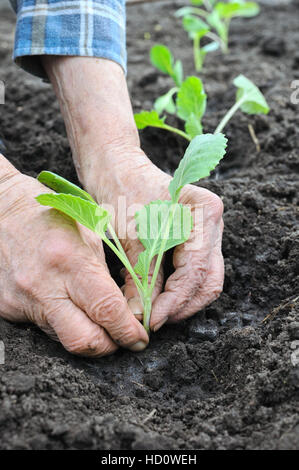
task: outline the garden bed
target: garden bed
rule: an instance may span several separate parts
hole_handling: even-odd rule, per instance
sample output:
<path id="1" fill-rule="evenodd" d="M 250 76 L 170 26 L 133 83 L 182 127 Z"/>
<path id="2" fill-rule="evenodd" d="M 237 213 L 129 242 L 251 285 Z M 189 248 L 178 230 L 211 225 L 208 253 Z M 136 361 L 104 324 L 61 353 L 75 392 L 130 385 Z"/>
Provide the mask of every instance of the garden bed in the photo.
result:
<path id="1" fill-rule="evenodd" d="M 233 103 L 235 91 L 231 81 L 242 72 L 262 89 L 271 108 L 270 115 L 250 117 L 240 114 L 231 121 L 226 131 L 229 142 L 228 152 L 217 174 L 200 183 L 223 198 L 225 227 L 223 246 L 226 268 L 224 292 L 218 300 L 191 319 L 177 326 L 165 326 L 151 337 L 151 343 L 145 352 L 137 354 L 122 350 L 111 357 L 96 360 L 73 357 L 33 325 L 11 325 L 0 319 L 0 338 L 6 347 L 6 362 L 0 368 L 0 449 L 11 449 L 299 449 L 298 398 L 299 370 L 291 356 L 299 336 L 299 280 L 298 171 L 299 105 L 290 103 L 291 81 L 299 78 L 299 57 L 296 48 L 299 41 L 298 21 L 299 5 L 263 1 L 261 16 L 248 20 L 235 20 L 232 27 L 230 54 L 224 57 L 218 52 L 207 56 L 205 72 L 201 75 L 208 95 L 208 108 L 204 121 L 205 131 L 212 131 L 220 118 Z M 50 86 L 18 70 L 11 60 L 13 14 L 6 10 L 0 13 L 0 78 L 6 82 L 6 105 L 0 107 L 0 150 L 22 171 L 33 176 L 43 169 L 51 170 L 77 183 L 62 119 Z M 148 56 L 150 46 L 158 42 L 168 45 L 183 62 L 186 74 L 193 74 L 192 53 L 188 37 L 172 14 L 183 2 L 159 2 L 154 4 L 130 7 L 128 11 L 128 44 L 129 66 L 128 80 L 135 111 L 151 108 L 154 99 L 169 88 L 169 79 L 152 68 Z M 175 169 L 186 145 L 182 139 L 158 129 L 147 129 L 141 132 L 142 146 L 154 163 L 169 173 Z M 248 124 L 253 126 L 261 149 L 259 153 L 249 133 Z M 111 271 L 117 276 L 116 260 L 110 258 Z"/>

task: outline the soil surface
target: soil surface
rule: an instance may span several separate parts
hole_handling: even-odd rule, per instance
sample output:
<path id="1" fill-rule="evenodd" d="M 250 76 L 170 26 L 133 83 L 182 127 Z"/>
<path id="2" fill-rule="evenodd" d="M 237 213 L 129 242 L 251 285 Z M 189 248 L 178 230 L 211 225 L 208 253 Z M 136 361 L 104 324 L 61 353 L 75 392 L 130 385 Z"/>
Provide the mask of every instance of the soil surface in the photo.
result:
<path id="1" fill-rule="evenodd" d="M 0 368 L 0 449 L 299 449 L 298 391 L 299 373 L 298 349 L 299 345 L 299 278 L 298 171 L 299 106 L 290 102 L 292 80 L 299 79 L 298 30 L 299 2 L 263 2 L 260 16 L 247 20 L 235 20 L 232 25 L 230 54 L 224 57 L 219 52 L 209 56 L 202 76 L 209 99 L 204 125 L 207 132 L 212 130 L 234 100 L 233 78 L 242 72 L 255 82 L 265 94 L 271 108 L 269 116 L 253 117 L 238 114 L 225 131 L 230 141 L 228 153 L 217 174 L 200 184 L 222 196 L 225 208 L 225 228 L 223 246 L 226 268 L 224 292 L 217 301 L 191 319 L 177 326 L 166 326 L 152 337 L 149 348 L 138 355 L 122 350 L 111 357 L 97 360 L 81 359 L 71 355 L 34 326 L 10 324 L 0 319 L 0 339 L 5 343 L 6 361 Z M 77 183 L 62 117 L 50 86 L 18 69 L 11 61 L 14 15 L 2 9 L 0 23 L 0 79 L 6 82 L 6 105 L 0 107 L 0 149 L 21 171 L 34 176 L 43 169 L 50 169 Z M 155 71 L 149 63 L 148 54 L 150 46 L 158 42 L 168 45 L 183 62 L 186 74 L 194 74 L 189 40 L 173 13 L 183 2 L 161 2 L 149 5 L 128 8 L 128 25 L 129 85 L 135 110 L 150 109 L 155 98 L 170 87 L 168 78 Z M 141 132 L 142 146 L 152 160 L 169 173 L 176 167 L 186 145 L 185 141 L 155 128 Z M 261 149 L 259 153 L 249 133 L 248 124 L 253 126 Z M 119 269 L 111 262 L 113 272 Z"/>

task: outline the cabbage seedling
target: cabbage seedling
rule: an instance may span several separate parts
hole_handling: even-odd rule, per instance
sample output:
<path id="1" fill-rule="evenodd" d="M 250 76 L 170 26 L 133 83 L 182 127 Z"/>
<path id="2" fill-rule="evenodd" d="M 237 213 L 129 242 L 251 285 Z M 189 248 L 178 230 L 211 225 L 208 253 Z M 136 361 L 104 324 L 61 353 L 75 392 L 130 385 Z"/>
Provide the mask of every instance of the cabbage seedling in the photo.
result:
<path id="1" fill-rule="evenodd" d="M 206 109 L 206 97 L 201 80 L 196 77 L 188 77 L 182 84 L 177 93 L 176 102 L 176 115 L 181 119 L 185 121 L 184 125 L 185 131 L 180 130 L 165 123 L 166 116 L 159 116 L 156 111 L 143 111 L 139 114 L 135 114 L 135 121 L 138 129 L 143 129 L 149 126 L 161 128 L 178 134 L 189 141 L 197 135 L 202 134 L 203 130 L 201 121 Z M 240 74 L 233 82 L 237 89 L 235 104 L 232 107 L 225 115 L 215 129 L 215 134 L 222 132 L 224 128 L 239 109 L 246 114 L 267 114 L 270 109 L 263 95 L 256 85 L 244 76 Z"/>
<path id="2" fill-rule="evenodd" d="M 248 79 L 243 75 L 240 75 L 234 79 L 233 83 L 237 88 L 236 99 L 235 103 L 225 115 L 220 122 L 215 130 L 215 134 L 220 133 L 224 128 L 239 108 L 246 114 L 268 114 L 270 109 L 263 95 L 256 85 Z"/>
<path id="3" fill-rule="evenodd" d="M 161 128 L 177 134 L 189 141 L 191 141 L 193 137 L 202 134 L 202 129 L 201 120 L 206 108 L 206 96 L 202 82 L 198 77 L 192 76 L 186 79 L 176 91 L 176 97 L 175 104 L 173 100 L 174 112 L 177 117 L 184 121 L 185 132 L 179 129 L 169 125 L 165 122 L 166 116 L 159 116 L 161 113 L 161 108 L 156 108 L 157 100 L 154 106 L 155 109 L 151 111 L 143 111 L 135 115 L 135 121 L 138 129 L 143 129 L 149 126 Z"/>
<path id="4" fill-rule="evenodd" d="M 157 44 L 151 48 L 150 53 L 150 58 L 152 65 L 162 72 L 170 76 L 173 80 L 176 86 L 178 87 L 182 84 L 183 78 L 183 69 L 182 62 L 179 60 L 175 61 L 173 56 L 170 50 L 166 46 Z"/>
<path id="5" fill-rule="evenodd" d="M 190 38 L 193 42 L 193 54 L 195 69 L 197 72 L 201 72 L 204 62 L 205 58 L 208 52 L 211 52 L 217 50 L 219 46 L 219 40 L 217 36 L 210 32 L 210 26 L 202 20 L 195 16 L 190 14 L 186 14 L 183 18 L 183 26 L 185 30 L 188 34 Z M 201 47 L 201 39 L 205 36 L 215 40 Z"/>
<path id="6" fill-rule="evenodd" d="M 44 171 L 38 176 L 38 180 L 58 193 L 48 193 L 39 195 L 35 198 L 41 205 L 50 207 L 60 211 L 96 233 L 112 250 L 117 256 L 131 275 L 137 288 L 144 308 L 143 323 L 145 329 L 149 332 L 152 303 L 152 295 L 164 253 L 168 250 L 187 241 L 191 233 L 193 222 L 190 208 L 179 203 L 180 194 L 183 187 L 209 175 L 223 157 L 225 153 L 227 141 L 224 135 L 220 133 L 216 135 L 210 134 L 201 135 L 194 138 L 189 145 L 168 187 L 170 199 L 163 201 L 158 200 L 144 206 L 135 215 L 137 235 L 144 248 L 139 255 L 137 263 L 134 267 L 130 263 L 110 221 L 111 217 L 105 209 L 97 204 L 89 194 L 80 188 L 54 173 Z M 155 263 L 151 281 L 149 276 L 151 264 L 155 257 Z M 108 230 L 110 233 L 112 240 L 107 235 Z"/>
<path id="7" fill-rule="evenodd" d="M 150 58 L 152 65 L 162 72 L 166 74 L 172 78 L 174 82 L 175 86 L 170 89 L 166 94 L 161 96 L 157 98 L 154 104 L 154 108 L 157 113 L 160 114 L 165 110 L 170 114 L 175 114 L 176 108 L 173 99 L 174 94 L 176 93 L 182 84 L 183 80 L 183 69 L 182 62 L 179 60 L 175 61 L 173 56 L 170 50 L 166 46 L 162 45 L 156 45 L 151 48 L 150 53 Z"/>
<path id="8" fill-rule="evenodd" d="M 233 18 L 240 17 L 254 17 L 259 13 L 260 9 L 257 3 L 243 0 L 233 0 L 226 2 L 195 0 L 191 0 L 191 3 L 197 6 L 189 6 L 179 9 L 176 13 L 176 17 L 183 17 L 183 25 L 186 30 L 184 22 L 186 18 L 195 15 L 203 18 L 208 28 L 212 28 L 215 32 L 207 31 L 206 36 L 211 38 L 220 45 L 224 53 L 228 52 L 229 32 L 231 21 Z M 202 4 L 205 8 L 199 8 Z"/>

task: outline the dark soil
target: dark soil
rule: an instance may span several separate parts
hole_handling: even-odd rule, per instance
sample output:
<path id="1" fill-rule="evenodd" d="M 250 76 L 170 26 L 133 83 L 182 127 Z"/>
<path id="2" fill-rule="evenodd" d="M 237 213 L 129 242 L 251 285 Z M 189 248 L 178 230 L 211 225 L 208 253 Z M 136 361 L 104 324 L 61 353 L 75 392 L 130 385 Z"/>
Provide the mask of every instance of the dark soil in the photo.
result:
<path id="1" fill-rule="evenodd" d="M 201 184 L 223 197 L 225 209 L 225 227 L 223 250 L 226 266 L 226 278 L 224 292 L 220 299 L 188 321 L 178 326 L 166 326 L 153 337 L 147 350 L 139 354 L 121 351 L 111 357 L 98 360 L 80 359 L 69 354 L 34 326 L 13 325 L 0 320 L 0 337 L 5 343 L 6 363 L 0 367 L 0 449 L 299 449 L 298 391 L 299 383 L 299 366 L 291 362 L 291 354 L 299 344 L 298 299 L 299 276 L 298 171 L 299 106 L 290 103 L 291 81 L 299 78 L 299 58 L 298 1 L 291 4 L 264 1 L 261 15 L 255 19 L 235 21 L 232 27 L 230 54 L 225 57 L 217 53 L 208 57 L 203 77 L 209 97 L 208 110 L 204 122 L 206 131 L 211 131 L 235 98 L 231 79 L 242 72 L 262 88 L 271 107 L 268 117 L 250 117 L 239 114 L 228 126 L 229 152 L 218 174 Z M 6 106 L 0 106 L 0 143 L 2 152 L 22 171 L 35 176 L 41 169 L 50 169 L 77 182 L 62 119 L 50 86 L 16 69 L 11 60 L 13 14 L 1 12 L 0 29 L 0 78 L 6 82 Z M 151 67 L 148 58 L 149 47 L 156 42 L 166 43 L 184 63 L 186 73 L 193 73 L 190 44 L 173 13 L 181 3 L 176 1 L 129 8 L 128 15 L 129 84 L 135 109 L 150 108 L 155 97 L 168 89 L 169 80 Z M 145 130 L 141 135 L 143 148 L 157 165 L 170 173 L 175 168 L 185 148 L 185 142 L 160 130 Z M 254 128 L 262 150 L 258 153 L 248 131 L 248 123 Z"/>

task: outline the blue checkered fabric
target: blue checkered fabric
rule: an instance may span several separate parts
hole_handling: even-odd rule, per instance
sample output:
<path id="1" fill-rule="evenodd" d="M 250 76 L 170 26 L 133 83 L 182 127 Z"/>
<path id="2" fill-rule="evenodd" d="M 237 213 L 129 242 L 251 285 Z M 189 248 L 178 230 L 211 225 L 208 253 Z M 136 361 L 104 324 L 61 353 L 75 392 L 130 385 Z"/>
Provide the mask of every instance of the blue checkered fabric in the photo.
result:
<path id="1" fill-rule="evenodd" d="M 13 57 L 17 64 L 29 72 L 46 79 L 39 57 L 43 55 L 61 55 L 99 57 L 112 60 L 120 64 L 126 72 L 125 0 L 10 0 L 17 14 L 14 53 Z"/>

